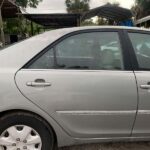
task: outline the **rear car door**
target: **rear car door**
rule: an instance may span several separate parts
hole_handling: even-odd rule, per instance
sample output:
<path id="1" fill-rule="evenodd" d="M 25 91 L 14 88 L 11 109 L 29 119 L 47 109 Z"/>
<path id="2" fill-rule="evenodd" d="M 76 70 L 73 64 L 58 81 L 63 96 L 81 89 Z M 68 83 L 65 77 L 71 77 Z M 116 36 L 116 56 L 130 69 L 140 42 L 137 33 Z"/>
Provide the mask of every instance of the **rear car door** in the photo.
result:
<path id="1" fill-rule="evenodd" d="M 113 30 L 88 30 L 73 33 L 66 36 L 61 39 L 56 43 L 46 49 L 19 71 L 16 75 L 16 82 L 18 87 L 23 94 L 26 97 L 44 110 L 59 123 L 70 136 L 78 138 L 90 138 L 113 137 L 130 137 L 136 114 L 137 104 L 137 92 L 135 78 L 132 70 L 130 70 L 130 64 L 126 58 L 128 55 L 126 51 L 126 43 L 122 44 L 123 38 L 121 31 Z"/>
<path id="2" fill-rule="evenodd" d="M 134 128 L 133 132 L 133 136 L 141 136 L 145 137 L 146 136 L 150 136 L 150 32 L 138 31 L 140 32 L 131 32 L 131 30 L 128 34 L 133 47 L 132 59 L 133 61 L 134 69 L 135 71 L 134 72 L 137 80 L 138 94 L 138 110 Z"/>

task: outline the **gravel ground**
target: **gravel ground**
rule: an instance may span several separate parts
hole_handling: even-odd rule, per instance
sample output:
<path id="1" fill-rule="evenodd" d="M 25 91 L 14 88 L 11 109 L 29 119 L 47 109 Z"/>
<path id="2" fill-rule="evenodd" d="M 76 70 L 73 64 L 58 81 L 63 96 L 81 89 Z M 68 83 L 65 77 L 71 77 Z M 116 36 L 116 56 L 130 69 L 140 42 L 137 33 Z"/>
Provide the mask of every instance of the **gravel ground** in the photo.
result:
<path id="1" fill-rule="evenodd" d="M 85 145 L 77 146 L 60 148 L 59 150 L 150 150 L 150 142 L 139 142 L 135 143 L 113 143 L 97 144 L 93 144 Z"/>

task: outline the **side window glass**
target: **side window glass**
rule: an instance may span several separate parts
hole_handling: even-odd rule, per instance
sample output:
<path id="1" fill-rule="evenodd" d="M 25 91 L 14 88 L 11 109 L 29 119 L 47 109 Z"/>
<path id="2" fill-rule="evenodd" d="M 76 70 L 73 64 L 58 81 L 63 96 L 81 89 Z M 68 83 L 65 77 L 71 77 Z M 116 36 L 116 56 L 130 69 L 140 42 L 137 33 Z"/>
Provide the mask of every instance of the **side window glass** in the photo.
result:
<path id="1" fill-rule="evenodd" d="M 30 65 L 28 68 L 33 69 L 66 69 L 93 70 L 123 70 L 124 68 L 122 51 L 118 34 L 117 32 L 91 32 L 89 33 L 83 33 L 72 36 L 67 38 L 46 52 Z"/>
<path id="2" fill-rule="evenodd" d="M 138 63 L 140 69 L 150 69 L 150 35 L 148 34 L 133 33 L 129 33 L 129 36 L 133 46 L 137 59 Z"/>
<path id="3" fill-rule="evenodd" d="M 87 69 L 96 70 L 122 70 L 124 69 L 123 64 L 122 50 L 120 45 L 120 41 L 118 35 L 118 33 L 114 32 L 94 32 L 90 33 L 84 33 L 75 35 L 68 38 L 64 40 L 55 47 L 56 55 L 57 68 L 60 69 L 82 69 L 89 70 Z"/>
<path id="4" fill-rule="evenodd" d="M 31 69 L 50 69 L 54 68 L 54 51 L 55 50 L 51 49 L 46 52 L 34 62 L 27 68 Z"/>

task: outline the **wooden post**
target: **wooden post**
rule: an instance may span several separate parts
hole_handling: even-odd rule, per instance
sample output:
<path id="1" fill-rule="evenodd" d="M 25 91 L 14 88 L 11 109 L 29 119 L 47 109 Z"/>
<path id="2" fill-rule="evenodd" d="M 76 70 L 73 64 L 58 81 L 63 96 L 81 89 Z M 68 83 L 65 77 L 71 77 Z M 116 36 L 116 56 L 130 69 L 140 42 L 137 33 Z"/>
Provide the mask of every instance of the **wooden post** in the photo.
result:
<path id="1" fill-rule="evenodd" d="M 33 28 L 33 22 L 31 20 L 31 35 L 33 36 L 34 35 Z"/>
<path id="2" fill-rule="evenodd" d="M 3 28 L 3 24 L 2 13 L 2 8 L 4 1 L 5 0 L 3 0 L 0 6 L 0 31 L 1 37 L 1 41 L 4 47 L 5 43 L 5 37 Z"/>
<path id="3" fill-rule="evenodd" d="M 77 27 L 81 25 L 81 17 L 80 17 L 78 18 L 77 19 Z"/>

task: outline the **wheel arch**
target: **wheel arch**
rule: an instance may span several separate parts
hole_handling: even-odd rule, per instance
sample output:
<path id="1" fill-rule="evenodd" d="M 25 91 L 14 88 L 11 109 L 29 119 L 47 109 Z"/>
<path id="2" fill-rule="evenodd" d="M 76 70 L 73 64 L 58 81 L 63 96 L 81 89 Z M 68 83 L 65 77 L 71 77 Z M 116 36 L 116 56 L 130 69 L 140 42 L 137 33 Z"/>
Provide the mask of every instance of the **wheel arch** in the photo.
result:
<path id="1" fill-rule="evenodd" d="M 24 113 L 30 115 L 32 115 L 36 117 L 45 124 L 45 125 L 49 131 L 49 132 L 52 131 L 54 138 L 54 146 L 57 147 L 58 143 L 57 135 L 54 129 L 50 123 L 42 116 L 32 111 L 20 109 L 14 109 L 10 110 L 5 110 L 1 112 L 0 113 L 0 119 L 8 115 L 15 113 L 22 113 L 23 114 Z"/>

